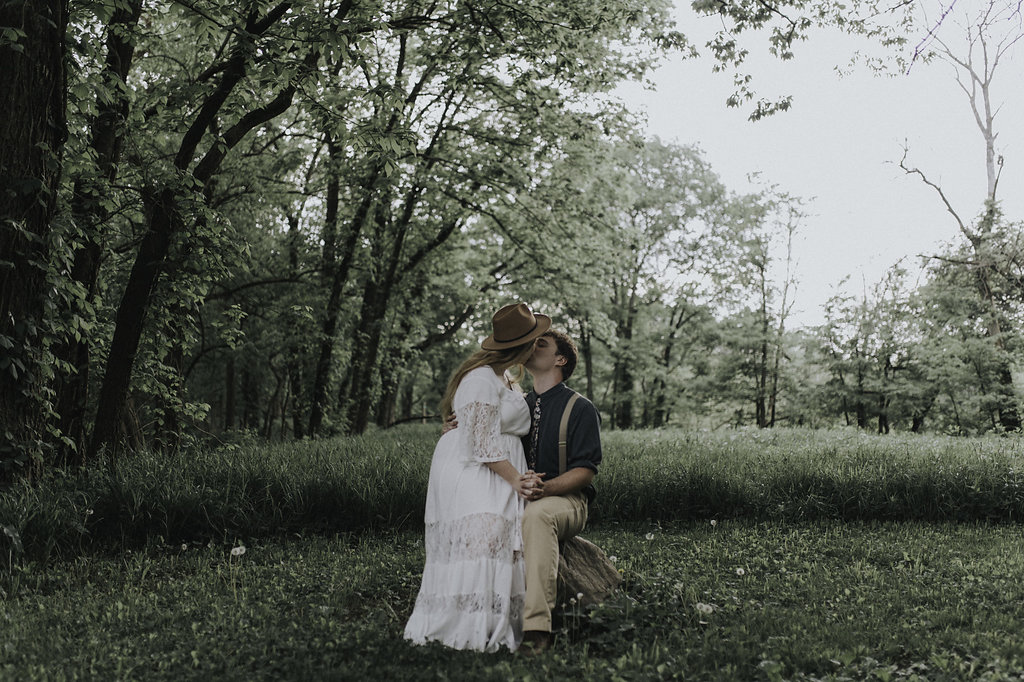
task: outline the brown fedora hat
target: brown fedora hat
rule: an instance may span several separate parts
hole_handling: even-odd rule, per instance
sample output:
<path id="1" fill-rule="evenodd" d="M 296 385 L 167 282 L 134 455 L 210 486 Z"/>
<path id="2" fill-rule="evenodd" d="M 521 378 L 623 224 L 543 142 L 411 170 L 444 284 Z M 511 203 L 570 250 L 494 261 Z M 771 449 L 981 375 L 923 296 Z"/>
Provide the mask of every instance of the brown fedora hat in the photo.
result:
<path id="1" fill-rule="evenodd" d="M 526 304 L 519 303 L 504 306 L 495 313 L 492 319 L 493 333 L 484 340 L 481 345 L 484 350 L 502 350 L 523 345 L 539 337 L 551 327 L 551 318 L 542 314 L 534 314 Z"/>

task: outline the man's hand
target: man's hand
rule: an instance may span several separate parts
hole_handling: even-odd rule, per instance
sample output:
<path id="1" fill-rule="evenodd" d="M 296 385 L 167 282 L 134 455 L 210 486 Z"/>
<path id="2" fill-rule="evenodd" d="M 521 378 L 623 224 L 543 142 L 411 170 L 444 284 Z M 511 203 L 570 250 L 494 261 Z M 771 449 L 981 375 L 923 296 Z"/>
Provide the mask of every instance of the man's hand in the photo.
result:
<path id="1" fill-rule="evenodd" d="M 457 428 L 458 424 L 455 413 L 451 413 L 443 423 L 442 432 L 442 436 L 448 432 Z"/>
<path id="2" fill-rule="evenodd" d="M 520 476 L 521 488 L 520 493 L 524 500 L 529 501 L 535 501 L 545 497 L 545 484 L 542 478 L 547 475 L 544 473 L 539 473 L 529 470 Z"/>

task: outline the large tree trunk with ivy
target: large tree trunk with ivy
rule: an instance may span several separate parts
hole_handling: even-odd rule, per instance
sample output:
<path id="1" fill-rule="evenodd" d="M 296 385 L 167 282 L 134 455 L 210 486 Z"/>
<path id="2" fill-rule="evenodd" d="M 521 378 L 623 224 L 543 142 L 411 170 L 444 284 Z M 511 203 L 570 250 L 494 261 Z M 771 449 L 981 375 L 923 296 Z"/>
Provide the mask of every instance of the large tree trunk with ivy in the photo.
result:
<path id="1" fill-rule="evenodd" d="M 47 352 L 46 312 L 52 304 L 47 281 L 49 263 L 48 242 L 56 207 L 64 142 L 66 138 L 64 54 L 68 4 L 63 0 L 9 0 L 0 2 L 0 25 L 19 32 L 16 39 L 5 36 L 0 43 L 0 111 L 4 112 L 0 130 L 0 320 L 0 476 L 5 476 L 43 454 L 48 414 L 48 374 L 53 369 L 44 357 Z"/>

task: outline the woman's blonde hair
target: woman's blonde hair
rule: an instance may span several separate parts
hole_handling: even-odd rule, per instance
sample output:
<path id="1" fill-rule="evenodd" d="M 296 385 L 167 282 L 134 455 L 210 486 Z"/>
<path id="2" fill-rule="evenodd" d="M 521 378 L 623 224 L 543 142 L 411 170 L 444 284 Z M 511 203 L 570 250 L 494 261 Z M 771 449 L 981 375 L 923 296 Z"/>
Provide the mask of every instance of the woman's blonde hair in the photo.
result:
<path id="1" fill-rule="evenodd" d="M 526 344 L 507 349 L 497 350 L 491 350 L 481 349 L 470 355 L 459 367 L 454 373 L 449 381 L 441 403 L 440 415 L 443 421 L 452 413 L 455 393 L 463 378 L 472 370 L 485 366 L 493 366 L 501 369 L 512 368 L 509 373 L 511 382 L 516 385 L 523 377 L 525 372 L 522 366 L 533 352 L 534 342 L 532 341 Z"/>

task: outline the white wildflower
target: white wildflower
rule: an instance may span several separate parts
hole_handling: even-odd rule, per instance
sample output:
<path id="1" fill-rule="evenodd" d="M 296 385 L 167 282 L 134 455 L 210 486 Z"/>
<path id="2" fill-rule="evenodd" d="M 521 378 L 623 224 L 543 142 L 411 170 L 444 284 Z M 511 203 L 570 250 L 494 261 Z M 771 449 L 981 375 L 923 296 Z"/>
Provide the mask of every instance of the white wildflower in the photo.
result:
<path id="1" fill-rule="evenodd" d="M 745 569 L 741 567 L 740 567 L 736 569 L 736 575 L 741 576 L 745 575 Z"/>
<path id="2" fill-rule="evenodd" d="M 713 519 L 710 521 L 710 525 L 713 527 L 717 526 L 717 520 Z"/>
<path id="3" fill-rule="evenodd" d="M 183 551 L 187 551 L 188 547 L 187 543 L 183 543 L 181 546 L 181 550 Z"/>
<path id="4" fill-rule="evenodd" d="M 617 562 L 617 556 L 613 555 L 612 555 L 608 557 L 610 562 L 614 564 L 615 563 Z"/>
<path id="5" fill-rule="evenodd" d="M 714 607 L 710 604 L 699 602 L 694 606 L 699 613 L 707 615 L 713 613 Z"/>
<path id="6" fill-rule="evenodd" d="M 235 547 L 231 550 L 231 556 L 236 557 L 242 556 L 246 552 L 246 548 L 242 545 Z"/>
<path id="7" fill-rule="evenodd" d="M 581 592 L 577 593 L 576 597 L 578 600 L 582 600 L 584 596 L 585 595 Z"/>
<path id="8" fill-rule="evenodd" d="M 645 537 L 649 541 L 654 539 L 654 537 L 655 537 L 653 532 L 648 532 Z"/>

